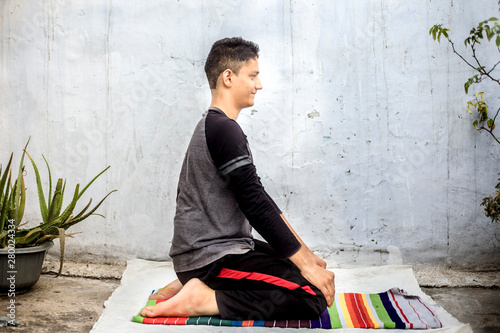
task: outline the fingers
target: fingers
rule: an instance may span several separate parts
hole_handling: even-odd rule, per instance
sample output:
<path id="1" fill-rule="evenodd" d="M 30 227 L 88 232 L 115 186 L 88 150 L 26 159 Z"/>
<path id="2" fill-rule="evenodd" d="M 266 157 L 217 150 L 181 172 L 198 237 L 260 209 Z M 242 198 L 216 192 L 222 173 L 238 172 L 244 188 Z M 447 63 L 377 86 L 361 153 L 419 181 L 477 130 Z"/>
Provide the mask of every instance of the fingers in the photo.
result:
<path id="1" fill-rule="evenodd" d="M 320 288 L 319 288 L 325 297 L 328 307 L 332 306 L 335 298 L 335 284 L 334 280 L 335 276 L 334 273 L 327 270 L 323 270 L 323 280 L 320 284 Z"/>
<path id="2" fill-rule="evenodd" d="M 325 298 L 329 307 L 332 306 L 335 298 L 335 277 L 334 273 L 323 268 L 316 264 L 307 267 L 309 269 L 301 271 L 302 275 L 311 283 L 319 289 Z"/>
<path id="3" fill-rule="evenodd" d="M 327 297 L 326 295 L 325 298 L 327 302 L 327 306 L 330 307 L 333 305 L 334 300 L 334 296 L 330 295 L 327 293 L 326 292 Z M 324 294 L 325 296 L 325 293 Z"/>
<path id="4" fill-rule="evenodd" d="M 328 307 L 330 307 L 333 305 L 335 298 L 335 290 L 334 277 L 334 273 L 329 271 L 327 271 L 329 276 L 326 283 L 324 284 L 322 289 L 320 289 L 325 297 Z"/>

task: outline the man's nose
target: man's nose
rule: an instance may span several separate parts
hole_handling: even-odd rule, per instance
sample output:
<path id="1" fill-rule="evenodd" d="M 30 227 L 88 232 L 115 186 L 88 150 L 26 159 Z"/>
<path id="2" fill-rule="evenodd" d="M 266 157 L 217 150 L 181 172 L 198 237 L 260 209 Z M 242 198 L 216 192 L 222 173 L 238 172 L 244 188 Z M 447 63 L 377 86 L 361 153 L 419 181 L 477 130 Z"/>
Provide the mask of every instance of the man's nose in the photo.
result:
<path id="1" fill-rule="evenodd" d="M 263 89 L 263 86 L 261 80 L 258 78 L 256 83 L 255 86 L 256 89 L 259 90 Z"/>

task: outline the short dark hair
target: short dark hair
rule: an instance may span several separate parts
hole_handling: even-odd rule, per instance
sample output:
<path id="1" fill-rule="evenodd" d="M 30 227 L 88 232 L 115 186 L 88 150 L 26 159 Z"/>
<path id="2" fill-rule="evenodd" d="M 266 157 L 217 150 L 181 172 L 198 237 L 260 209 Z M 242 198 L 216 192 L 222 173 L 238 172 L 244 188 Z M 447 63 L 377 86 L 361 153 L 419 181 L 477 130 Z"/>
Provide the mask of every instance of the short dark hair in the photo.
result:
<path id="1" fill-rule="evenodd" d="M 237 75 L 243 64 L 253 58 L 258 58 L 259 46 L 251 41 L 247 41 L 239 37 L 234 37 L 232 38 L 225 38 L 217 41 L 213 44 L 206 61 L 204 69 L 209 83 L 210 89 L 215 89 L 219 75 L 228 68 Z"/>

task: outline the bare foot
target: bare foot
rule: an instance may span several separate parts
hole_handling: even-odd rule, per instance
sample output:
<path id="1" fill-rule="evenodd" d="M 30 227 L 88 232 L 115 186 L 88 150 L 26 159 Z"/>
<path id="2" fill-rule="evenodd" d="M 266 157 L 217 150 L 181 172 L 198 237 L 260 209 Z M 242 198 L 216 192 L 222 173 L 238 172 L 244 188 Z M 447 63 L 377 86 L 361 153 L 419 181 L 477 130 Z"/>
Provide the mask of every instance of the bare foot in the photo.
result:
<path id="1" fill-rule="evenodd" d="M 171 298 L 154 306 L 145 307 L 141 312 L 141 316 L 146 317 L 167 317 L 171 316 L 178 317 L 184 317 L 210 315 L 218 315 L 219 313 L 215 297 L 215 291 L 209 287 L 199 279 L 193 278 L 187 282 L 177 294 Z"/>
<path id="2" fill-rule="evenodd" d="M 183 287 L 181 283 L 178 279 L 176 279 L 162 288 L 157 292 L 149 296 L 150 301 L 151 300 L 166 300 L 171 298 L 177 294 L 182 288 Z"/>

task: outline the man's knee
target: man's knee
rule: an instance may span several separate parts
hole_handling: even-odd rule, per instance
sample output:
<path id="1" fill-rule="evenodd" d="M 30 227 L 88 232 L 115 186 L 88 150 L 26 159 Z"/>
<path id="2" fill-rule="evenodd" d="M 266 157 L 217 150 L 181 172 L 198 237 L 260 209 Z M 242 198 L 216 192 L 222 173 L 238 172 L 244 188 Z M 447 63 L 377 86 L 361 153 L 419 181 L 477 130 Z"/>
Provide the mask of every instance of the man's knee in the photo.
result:
<path id="1" fill-rule="evenodd" d="M 327 307 L 327 303 L 325 297 L 321 294 L 314 296 L 309 299 L 308 300 L 309 310 L 309 314 L 310 318 L 315 319 L 319 317 L 326 309 Z"/>

